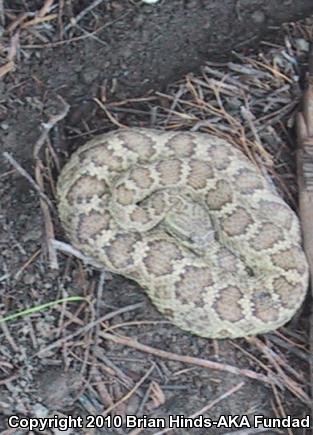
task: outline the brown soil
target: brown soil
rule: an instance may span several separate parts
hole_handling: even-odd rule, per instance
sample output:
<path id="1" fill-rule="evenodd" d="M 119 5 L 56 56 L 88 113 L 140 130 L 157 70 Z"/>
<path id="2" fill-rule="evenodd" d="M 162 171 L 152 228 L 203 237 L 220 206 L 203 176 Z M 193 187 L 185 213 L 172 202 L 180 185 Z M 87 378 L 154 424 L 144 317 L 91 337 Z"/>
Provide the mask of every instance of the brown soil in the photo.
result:
<path id="1" fill-rule="evenodd" d="M 0 280 L 1 312 L 5 315 L 72 295 L 79 295 L 89 300 L 62 304 L 2 324 L 0 347 L 0 432 L 7 428 L 7 417 L 13 414 L 31 417 L 62 415 L 103 415 L 117 403 L 111 415 L 165 416 L 176 414 L 190 416 L 217 399 L 202 415 L 215 419 L 222 415 L 247 415 L 251 420 L 255 414 L 302 417 L 309 413 L 307 393 L 308 375 L 307 330 L 309 317 L 305 311 L 286 328 L 255 340 L 215 341 L 202 339 L 183 332 L 163 320 L 137 285 L 118 276 L 106 276 L 103 284 L 98 273 L 70 255 L 59 254 L 59 270 L 52 270 L 45 243 L 44 220 L 38 195 L 21 174 L 2 159 L 0 177 Z M 14 39 L 14 31 L 4 35 L 4 47 L 13 49 L 16 68 L 6 75 L 0 85 L 0 136 L 1 150 L 9 152 L 33 178 L 36 164 L 33 158 L 33 148 L 42 131 L 42 124 L 61 111 L 63 97 L 70 106 L 69 115 L 52 129 L 40 157 L 44 163 L 40 170 L 44 176 L 45 193 L 54 201 L 54 185 L 58 170 L 48 150 L 52 145 L 62 163 L 68 153 L 93 135 L 114 128 L 117 124 L 165 127 L 172 100 L 154 92 L 166 89 L 167 95 L 176 96 L 185 85 L 191 94 L 197 85 L 188 79 L 172 86 L 168 80 L 182 77 L 184 73 L 196 71 L 205 63 L 208 46 L 198 28 L 203 28 L 203 19 L 196 2 L 168 1 L 164 0 L 156 7 L 123 1 L 113 1 L 100 5 L 64 34 L 59 34 L 90 2 L 58 2 L 65 7 L 61 16 L 57 7 L 48 13 L 56 13 L 58 24 L 52 19 L 38 25 L 20 26 L 19 47 Z M 214 370 L 163 358 L 138 351 L 134 347 L 118 344 L 100 335 L 105 328 L 121 324 L 125 325 L 113 331 L 154 348 L 185 356 L 192 356 L 252 371 L 270 377 L 274 372 L 276 381 L 272 384 L 241 374 L 233 374 L 228 370 Z M 295 187 L 292 160 L 292 141 L 287 122 L 291 120 L 300 91 L 298 86 L 290 85 L 286 102 L 291 108 L 278 123 L 283 145 L 272 152 L 280 159 L 276 169 L 289 168 L 290 172 L 285 173 L 290 203 L 294 204 Z M 23 13 L 28 13 L 22 24 L 31 20 L 44 3 L 39 1 L 12 1 L 5 11 L 5 23 L 8 27 Z M 313 33 L 311 21 L 279 30 L 271 43 L 278 48 L 297 26 L 298 39 L 307 42 Z M 155 26 L 154 56 L 137 48 L 138 39 L 130 37 L 140 27 L 142 40 L 150 36 L 144 29 Z M 185 434 L 225 434 L 235 429 L 181 429 L 170 433 Z M 72 433 L 139 433 L 124 427 L 76 431 Z M 171 125 L 189 129 L 193 124 L 193 108 L 186 119 L 174 118 Z M 185 27 L 188 36 L 184 44 L 175 44 L 176 29 Z M 57 240 L 65 240 L 56 215 L 51 211 Z M 105 314 L 109 317 L 91 328 L 87 326 Z M 166 27 L 168 22 L 168 33 L 165 39 L 156 26 Z M 235 62 L 239 57 L 251 52 L 246 49 L 230 59 Z M 233 113 L 240 113 L 240 105 L 233 99 Z M 199 46 L 197 53 L 190 49 L 197 37 Z M 302 72 L 304 55 L 297 66 L 299 76 Z M 305 430 L 293 429 L 289 434 L 306 434 Z M 158 433 L 157 429 L 145 429 L 141 433 Z M 187 19 L 194 9 L 195 20 Z M 90 34 L 103 25 L 107 26 L 101 31 Z M 149 82 L 141 81 L 145 75 L 150 77 Z M 165 41 L 173 41 L 167 48 Z M 118 48 L 111 50 L 111 42 Z M 231 134 L 222 128 L 222 134 Z"/>

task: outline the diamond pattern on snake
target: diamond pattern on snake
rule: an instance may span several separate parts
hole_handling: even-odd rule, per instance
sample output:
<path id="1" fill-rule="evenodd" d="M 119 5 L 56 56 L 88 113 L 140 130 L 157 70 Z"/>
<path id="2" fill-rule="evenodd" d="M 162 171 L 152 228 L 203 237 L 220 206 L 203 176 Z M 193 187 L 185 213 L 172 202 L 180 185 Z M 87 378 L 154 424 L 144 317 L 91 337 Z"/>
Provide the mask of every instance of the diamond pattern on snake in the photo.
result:
<path id="1" fill-rule="evenodd" d="M 245 155 L 225 140 L 205 133 L 163 131 L 139 128 L 127 128 L 110 132 L 94 138 L 76 151 L 62 170 L 57 183 L 58 208 L 61 221 L 72 244 L 107 270 L 134 280 L 142 287 L 158 310 L 175 325 L 198 336 L 210 338 L 234 338 L 263 333 L 276 329 L 290 320 L 304 300 L 308 283 L 308 266 L 301 244 L 300 226 L 297 216 L 272 187 L 268 181 Z"/>

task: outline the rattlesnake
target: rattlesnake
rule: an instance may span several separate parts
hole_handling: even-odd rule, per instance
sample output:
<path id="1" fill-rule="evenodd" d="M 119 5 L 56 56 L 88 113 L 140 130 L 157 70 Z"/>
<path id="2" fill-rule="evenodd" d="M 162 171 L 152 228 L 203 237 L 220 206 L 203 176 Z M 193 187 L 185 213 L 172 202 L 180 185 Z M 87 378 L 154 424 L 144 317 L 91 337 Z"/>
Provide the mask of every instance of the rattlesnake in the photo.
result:
<path id="1" fill-rule="evenodd" d="M 67 234 L 73 245 L 106 269 L 136 281 L 143 287 L 156 307 L 178 327 L 203 337 L 221 338 L 246 336 L 270 331 L 286 323 L 301 305 L 307 289 L 308 266 L 302 249 L 298 218 L 265 178 L 243 153 L 224 140 L 204 133 L 159 131 L 153 129 L 129 128 L 114 131 L 98 136 L 77 150 L 63 169 L 58 179 L 57 190 L 59 215 Z"/>

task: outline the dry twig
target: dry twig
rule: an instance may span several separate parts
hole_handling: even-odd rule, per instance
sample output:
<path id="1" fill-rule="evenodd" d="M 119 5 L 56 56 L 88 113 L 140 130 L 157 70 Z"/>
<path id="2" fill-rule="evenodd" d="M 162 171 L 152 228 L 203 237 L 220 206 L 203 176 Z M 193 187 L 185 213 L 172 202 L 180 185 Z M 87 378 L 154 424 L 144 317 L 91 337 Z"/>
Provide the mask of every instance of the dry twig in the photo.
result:
<path id="1" fill-rule="evenodd" d="M 37 183 L 43 191 L 44 185 L 42 170 L 44 166 L 40 158 L 40 153 L 41 149 L 45 142 L 49 140 L 49 133 L 51 129 L 55 127 L 56 124 L 65 118 L 68 112 L 70 107 L 64 99 L 60 95 L 59 98 L 63 104 L 63 108 L 58 114 L 50 116 L 48 122 L 43 124 L 43 130 L 34 147 L 33 152 L 33 157 L 35 161 L 35 176 Z M 56 252 L 53 245 L 52 241 L 54 240 L 54 231 L 53 224 L 49 209 L 44 201 L 40 200 L 40 204 L 44 220 L 45 230 L 46 246 L 47 246 L 51 269 L 58 269 L 58 264 Z"/>
<path id="2" fill-rule="evenodd" d="M 92 10 L 96 7 L 101 3 L 107 0 L 94 0 L 94 1 L 79 13 L 75 18 L 71 19 L 71 22 L 64 27 L 64 32 L 66 32 L 71 28 L 78 24 L 78 22 Z"/>
<path id="3" fill-rule="evenodd" d="M 21 167 L 21 165 L 16 161 L 12 155 L 7 152 L 4 152 L 3 155 L 4 157 L 16 170 L 18 172 L 26 179 L 43 200 L 47 203 L 49 207 L 53 208 L 52 202 L 50 200 L 33 178 L 29 175 L 25 169 Z"/>
<path id="4" fill-rule="evenodd" d="M 106 314 L 99 318 L 93 321 L 71 333 L 57 340 L 51 344 L 46 347 L 41 349 L 33 355 L 33 357 L 37 356 L 41 356 L 50 351 L 57 348 L 68 341 L 73 339 L 73 338 L 78 336 L 83 333 L 85 333 L 99 324 L 108 320 L 109 320 L 118 315 L 141 308 L 143 304 L 138 302 L 137 304 L 133 304 L 116 310 Z"/>
<path id="5" fill-rule="evenodd" d="M 311 296 L 313 296 L 313 229 L 312 225 L 313 209 L 313 47 L 309 59 L 309 65 L 308 86 L 303 98 L 303 111 L 298 116 L 297 132 L 298 133 L 297 167 L 298 175 L 299 197 L 299 205 L 303 236 L 304 242 L 304 246 L 309 264 L 311 280 Z M 310 327 L 310 349 L 311 395 L 313 398 L 313 311 L 311 306 Z M 311 412 L 313 413 L 313 404 Z"/>
<path id="6" fill-rule="evenodd" d="M 186 355 L 181 355 L 155 348 L 143 344 L 128 337 L 122 337 L 101 331 L 98 335 L 104 339 L 109 340 L 119 344 L 131 347 L 141 352 L 148 353 L 155 356 L 187 364 L 190 364 L 209 369 L 223 371 L 263 382 L 263 383 L 270 384 L 274 383 L 278 385 L 282 385 L 279 380 L 253 371 L 248 369 L 240 369 L 230 365 Z"/>

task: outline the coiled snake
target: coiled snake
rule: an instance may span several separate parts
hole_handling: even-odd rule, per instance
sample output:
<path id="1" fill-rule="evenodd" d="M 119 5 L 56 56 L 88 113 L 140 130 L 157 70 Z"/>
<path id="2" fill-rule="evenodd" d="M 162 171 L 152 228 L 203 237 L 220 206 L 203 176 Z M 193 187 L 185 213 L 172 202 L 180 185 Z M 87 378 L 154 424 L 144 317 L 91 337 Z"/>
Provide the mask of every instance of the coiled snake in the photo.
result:
<path id="1" fill-rule="evenodd" d="M 200 336 L 217 338 L 236 337 L 262 333 L 275 329 L 288 321 L 300 306 L 306 293 L 308 278 L 308 266 L 302 249 L 298 218 L 249 160 L 238 150 L 226 141 L 204 133 L 178 132 L 167 132 L 150 129 L 130 128 L 114 131 L 94 138 L 76 151 L 61 172 L 57 187 L 60 219 L 72 244 L 107 269 L 136 281 L 143 287 L 156 307 L 177 326 Z"/>

